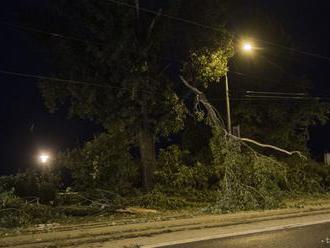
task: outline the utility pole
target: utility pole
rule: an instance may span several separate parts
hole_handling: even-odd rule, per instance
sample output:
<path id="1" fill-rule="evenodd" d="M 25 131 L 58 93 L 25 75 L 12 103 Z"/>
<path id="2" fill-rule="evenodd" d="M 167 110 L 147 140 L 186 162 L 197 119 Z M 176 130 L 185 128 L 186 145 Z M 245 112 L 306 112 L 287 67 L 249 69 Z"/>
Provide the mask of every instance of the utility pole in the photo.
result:
<path id="1" fill-rule="evenodd" d="M 230 102 L 229 89 L 228 76 L 226 72 L 225 77 L 225 84 L 226 98 L 226 102 L 227 118 L 227 130 L 229 134 L 232 134 L 231 119 Z"/>
<path id="2" fill-rule="evenodd" d="M 232 128 L 231 117 L 230 100 L 229 89 L 228 76 L 228 72 L 226 72 L 225 75 L 225 82 L 226 100 L 227 120 L 227 132 L 230 134 L 232 134 Z M 245 52 L 246 53 L 251 54 L 252 51 L 253 53 L 254 47 L 251 43 L 247 42 L 246 42 L 242 44 L 241 50 Z"/>

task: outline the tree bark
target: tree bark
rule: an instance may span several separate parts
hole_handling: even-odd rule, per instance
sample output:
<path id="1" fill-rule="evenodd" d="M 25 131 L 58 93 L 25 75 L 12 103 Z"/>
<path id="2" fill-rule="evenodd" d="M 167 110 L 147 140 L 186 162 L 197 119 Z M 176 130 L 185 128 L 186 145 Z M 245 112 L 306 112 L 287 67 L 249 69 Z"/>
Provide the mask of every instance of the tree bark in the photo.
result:
<path id="1" fill-rule="evenodd" d="M 151 190 L 151 189 L 153 185 L 153 176 L 155 168 L 156 159 L 155 144 L 155 138 L 153 134 L 151 133 L 146 129 L 141 129 L 139 132 L 139 148 L 142 166 L 142 182 L 143 186 L 147 191 Z"/>

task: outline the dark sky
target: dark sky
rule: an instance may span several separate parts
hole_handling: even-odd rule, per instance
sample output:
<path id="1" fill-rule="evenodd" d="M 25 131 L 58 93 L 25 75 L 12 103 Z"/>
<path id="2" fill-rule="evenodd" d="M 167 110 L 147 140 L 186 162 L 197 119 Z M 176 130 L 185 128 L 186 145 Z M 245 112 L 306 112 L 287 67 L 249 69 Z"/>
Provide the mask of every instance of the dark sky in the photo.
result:
<path id="1" fill-rule="evenodd" d="M 68 120 L 67 115 L 64 110 L 54 114 L 50 114 L 45 107 L 37 86 L 37 80 L 8 76 L 0 74 L 1 91 L 0 96 L 0 173 L 12 173 L 20 169 L 27 168 L 34 165 L 36 156 L 40 151 L 46 150 L 54 153 L 76 145 L 89 138 L 99 129 L 87 121 L 72 120 Z M 29 33 L 13 29 L 5 25 L 0 25 L 0 70 L 6 70 L 33 74 L 48 75 L 51 70 L 47 64 L 49 57 L 49 52 L 45 49 L 39 47 Z M 3 2 L 0 12 L 0 20 L 12 23 L 19 23 L 20 13 L 24 10 L 29 9 L 32 14 L 35 7 L 42 8 L 42 2 L 48 1 L 24 1 L 15 0 Z"/>
<path id="2" fill-rule="evenodd" d="M 87 121 L 73 120 L 68 120 L 64 111 L 53 114 L 49 114 L 43 103 L 36 85 L 36 80 L 2 75 L 0 72 L 0 81 L 1 85 L 0 98 L 0 174 L 16 172 L 18 168 L 26 168 L 33 165 L 34 159 L 39 150 L 48 149 L 54 152 L 71 147 L 93 136 L 99 129 Z M 244 31 L 245 25 L 253 14 L 251 10 L 258 6 L 269 12 L 283 24 L 299 49 L 330 56 L 330 37 L 329 32 L 330 14 L 327 1 L 318 0 L 314 1 L 300 0 L 301 1 L 261 0 L 259 1 L 237 1 L 240 7 L 237 11 L 240 16 L 234 16 L 231 21 L 236 30 Z M 51 70 L 47 64 L 49 57 L 48 51 L 37 46 L 30 34 L 10 28 L 0 23 L 0 69 L 25 73 L 48 75 Z M 329 75 L 330 61 L 315 59 L 306 56 L 299 58 L 299 64 L 295 67 L 305 73 L 315 82 L 316 93 L 330 95 Z M 0 11 L 0 20 L 12 23 L 18 23 L 21 11 L 28 9 L 32 15 L 34 7 L 41 9 L 47 6 L 47 0 L 12 0 L 3 2 Z M 314 151 L 319 152 L 330 148 L 330 124 L 325 127 L 314 129 L 312 133 L 311 147 Z"/>

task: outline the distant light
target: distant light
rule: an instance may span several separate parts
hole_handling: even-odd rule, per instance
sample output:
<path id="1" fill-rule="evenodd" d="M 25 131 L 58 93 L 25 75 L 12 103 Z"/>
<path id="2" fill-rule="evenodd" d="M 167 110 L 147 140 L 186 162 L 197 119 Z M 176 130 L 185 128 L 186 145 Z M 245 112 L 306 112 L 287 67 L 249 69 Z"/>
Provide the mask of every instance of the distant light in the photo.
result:
<path id="1" fill-rule="evenodd" d="M 251 44 L 249 43 L 244 43 L 242 48 L 243 48 L 244 51 L 248 52 L 252 51 L 253 48 Z"/>
<path id="2" fill-rule="evenodd" d="M 51 157 L 47 154 L 40 154 L 39 159 L 40 163 L 45 164 L 49 162 L 50 158 Z"/>

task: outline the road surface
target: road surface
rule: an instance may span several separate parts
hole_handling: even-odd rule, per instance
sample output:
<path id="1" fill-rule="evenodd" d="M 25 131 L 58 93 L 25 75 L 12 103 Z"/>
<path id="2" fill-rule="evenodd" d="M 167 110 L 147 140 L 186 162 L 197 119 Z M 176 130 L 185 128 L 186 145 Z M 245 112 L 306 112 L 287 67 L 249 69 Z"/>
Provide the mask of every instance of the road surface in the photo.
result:
<path id="1" fill-rule="evenodd" d="M 212 240 L 202 241 L 191 243 L 181 244 L 169 246 L 164 246 L 161 248 L 330 248 L 330 223 L 325 223 L 327 224 L 322 224 L 278 231 L 269 232 L 254 234 L 252 235 L 240 236 L 222 239 L 216 239 Z"/>

